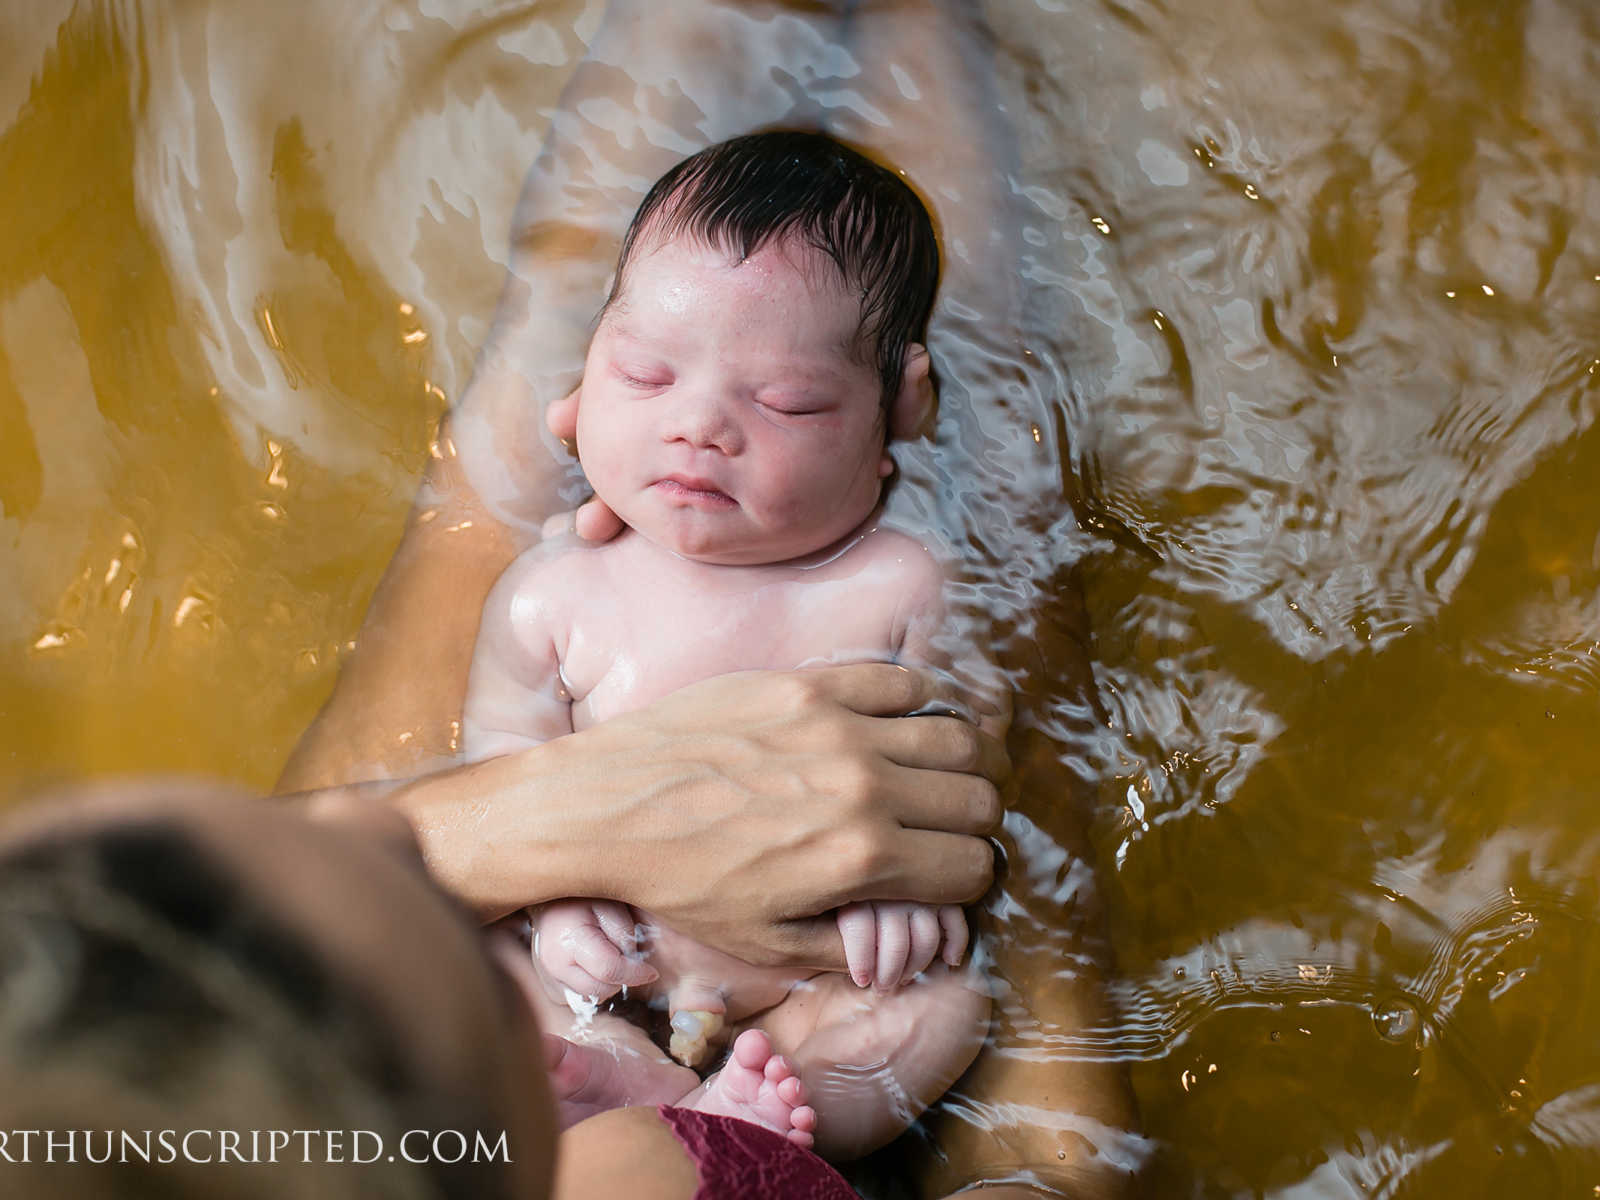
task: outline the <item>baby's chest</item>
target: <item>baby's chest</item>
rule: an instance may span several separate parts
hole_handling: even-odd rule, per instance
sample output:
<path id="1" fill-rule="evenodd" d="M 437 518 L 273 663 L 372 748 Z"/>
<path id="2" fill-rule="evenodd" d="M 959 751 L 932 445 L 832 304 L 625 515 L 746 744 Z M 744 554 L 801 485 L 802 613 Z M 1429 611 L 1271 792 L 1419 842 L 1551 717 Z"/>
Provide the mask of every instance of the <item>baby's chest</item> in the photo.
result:
<path id="1" fill-rule="evenodd" d="M 860 587 L 841 583 L 783 584 L 734 595 L 660 586 L 616 589 L 604 604 L 594 605 L 571 623 L 561 658 L 562 679 L 573 700 L 574 727 L 581 728 L 645 705 L 688 684 L 717 675 L 743 670 L 786 669 L 829 662 L 891 658 L 897 600 L 890 589 Z"/>

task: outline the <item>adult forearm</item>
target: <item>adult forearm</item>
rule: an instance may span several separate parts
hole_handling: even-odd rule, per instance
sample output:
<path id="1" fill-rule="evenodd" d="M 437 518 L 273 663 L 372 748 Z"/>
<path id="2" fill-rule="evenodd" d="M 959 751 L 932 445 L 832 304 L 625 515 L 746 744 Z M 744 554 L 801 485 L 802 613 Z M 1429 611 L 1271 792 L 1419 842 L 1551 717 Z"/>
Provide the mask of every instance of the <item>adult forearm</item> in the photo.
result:
<path id="1" fill-rule="evenodd" d="M 936 678 L 880 663 L 783 674 L 743 673 L 706 680 L 630 714 L 522 752 L 397 783 L 370 783 L 326 789 L 297 798 L 315 812 L 371 803 L 392 807 L 408 818 L 434 876 L 487 919 L 536 901 L 571 895 L 613 899 L 651 909 L 680 931 L 752 962 L 830 968 L 844 963 L 835 920 L 817 915 L 855 899 L 880 898 L 954 904 L 976 898 L 993 878 L 991 848 L 981 837 L 1000 819 L 997 785 L 1007 770 L 1000 744 L 955 717 L 894 717 L 938 702 Z"/>
<path id="2" fill-rule="evenodd" d="M 543 428 L 542 410 L 576 379 L 590 318 L 599 298 L 609 253 L 581 223 L 527 223 L 513 232 L 515 266 L 500 301 L 494 329 L 462 398 L 435 434 L 430 460 L 403 537 L 374 595 L 353 652 L 344 664 L 333 695 L 292 756 L 280 780 L 279 791 L 296 791 L 366 780 L 407 777 L 434 768 L 456 755 L 470 658 L 483 602 L 494 582 L 547 516 L 563 507 L 561 488 L 572 470 Z M 527 191 L 542 203 L 555 203 L 530 182 Z"/>
<path id="3" fill-rule="evenodd" d="M 619 848 L 633 839 L 629 815 L 592 795 L 578 796 L 587 773 L 562 744 L 551 743 L 520 754 L 457 766 L 409 780 L 360 783 L 295 797 L 316 811 L 348 804 L 386 804 L 401 813 L 411 826 L 432 876 L 486 922 L 526 905 L 571 896 L 608 896 L 628 888 L 617 883 Z"/>
<path id="4" fill-rule="evenodd" d="M 992 51 L 979 6 L 960 0 L 864 0 L 852 9 L 848 44 L 858 60 L 871 65 L 855 82 L 863 103 L 829 110 L 829 129 L 864 145 L 907 173 L 935 214 L 942 250 L 940 297 L 946 306 L 936 323 L 960 328 L 964 336 L 980 335 L 1008 344 L 1020 332 L 1019 236 L 1010 201 L 1010 178 L 1016 171 L 1015 135 L 997 98 L 989 59 Z M 981 318 L 960 317 L 950 310 L 951 302 Z"/>
<path id="5" fill-rule="evenodd" d="M 276 790 L 289 793 L 367 780 L 412 776 L 449 760 L 456 752 L 469 657 L 483 601 L 496 578 L 517 552 L 518 540 L 484 508 L 475 491 L 464 484 L 448 421 L 435 440 L 436 450 L 401 542 L 374 595 L 353 652 L 344 663 L 333 694 L 290 758 Z"/>
<path id="6" fill-rule="evenodd" d="M 545 431 L 543 410 L 574 386 L 621 231 L 638 198 L 622 165 L 607 158 L 623 152 L 576 113 L 585 101 L 624 103 L 623 76 L 593 54 L 575 70 L 546 144 L 527 176 L 510 235 L 510 266 L 491 329 L 468 384 L 439 431 L 412 516 L 328 704 L 293 755 L 279 784 L 283 792 L 415 774 L 438 766 L 457 752 L 461 706 L 481 604 L 496 578 L 547 517 L 565 507 L 561 488 L 573 478 L 572 465 Z M 596 43 L 602 50 L 620 35 L 610 31 Z"/>
<path id="7" fill-rule="evenodd" d="M 644 906 L 671 900 L 673 867 L 641 870 L 642 848 L 659 837 L 650 799 L 661 792 L 693 786 L 689 774 L 667 754 L 654 762 L 593 762 L 581 734 L 514 754 L 446 768 L 407 779 L 371 779 L 315 788 L 280 796 L 315 817 L 342 822 L 379 807 L 396 811 L 411 829 L 432 877 L 486 922 L 525 906 L 571 896 L 606 898 Z"/>

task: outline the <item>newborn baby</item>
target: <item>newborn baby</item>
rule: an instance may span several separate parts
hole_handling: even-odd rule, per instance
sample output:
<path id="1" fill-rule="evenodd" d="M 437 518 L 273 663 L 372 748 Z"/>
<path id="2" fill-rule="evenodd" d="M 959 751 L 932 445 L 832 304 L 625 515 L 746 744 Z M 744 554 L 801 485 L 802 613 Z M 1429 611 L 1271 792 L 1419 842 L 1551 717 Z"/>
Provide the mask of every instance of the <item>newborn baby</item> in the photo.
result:
<path id="1" fill-rule="evenodd" d="M 822 135 L 771 132 L 732 140 L 690 157 L 654 184 L 630 226 L 586 362 L 579 404 L 577 443 L 590 486 L 627 524 L 617 539 L 597 545 L 562 536 L 524 553 L 499 580 L 484 607 L 465 708 L 462 747 L 470 759 L 511 752 L 631 711 L 692 682 L 724 672 L 860 659 L 929 662 L 941 610 L 942 571 L 919 543 L 880 524 L 879 499 L 893 468 L 886 439 L 918 430 L 932 402 L 928 357 L 921 343 L 938 275 L 937 245 L 926 210 L 899 177 Z M 849 975 L 756 968 L 675 934 L 652 917 L 612 902 L 574 899 L 531 912 L 532 953 L 543 984 L 534 998 L 546 1030 L 572 1039 L 551 1049 L 568 1121 L 615 1104 L 680 1103 L 755 1120 L 838 1159 L 862 1154 L 896 1136 L 968 1066 L 987 1032 L 989 1001 L 959 967 L 969 936 L 961 910 L 894 902 L 861 903 L 840 911 Z M 642 1028 L 597 1005 L 621 991 L 669 1014 L 673 1056 L 693 1066 L 727 1034 L 745 1028 L 722 1071 L 708 1080 L 663 1056 Z"/>

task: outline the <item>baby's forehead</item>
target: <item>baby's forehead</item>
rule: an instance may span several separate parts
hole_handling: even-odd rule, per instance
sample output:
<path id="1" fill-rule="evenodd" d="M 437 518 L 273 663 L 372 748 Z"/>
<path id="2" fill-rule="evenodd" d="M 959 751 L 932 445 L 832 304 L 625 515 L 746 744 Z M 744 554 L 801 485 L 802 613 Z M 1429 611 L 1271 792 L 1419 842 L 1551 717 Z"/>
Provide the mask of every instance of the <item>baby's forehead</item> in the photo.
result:
<path id="1" fill-rule="evenodd" d="M 622 269 L 623 273 L 602 320 L 627 332 L 646 333 L 681 319 L 672 295 L 681 283 L 689 290 L 696 275 L 705 267 L 734 269 L 727 279 L 734 284 L 729 304 L 736 308 L 743 323 L 752 329 L 798 327 L 836 330 L 836 354 L 854 363 L 862 362 L 862 314 L 858 290 L 850 288 L 836 262 L 824 251 L 795 236 L 769 239 L 742 256 L 738 249 L 716 243 L 690 230 L 640 238 Z"/>
<path id="2" fill-rule="evenodd" d="M 839 263 L 826 250 L 797 233 L 776 234 L 746 249 L 690 228 L 658 229 L 653 224 L 641 230 L 626 262 L 620 265 L 619 296 L 626 288 L 637 267 L 654 259 L 659 266 L 663 250 L 680 252 L 666 257 L 674 262 L 692 261 L 683 255 L 710 259 L 730 267 L 751 266 L 763 274 L 784 275 L 799 278 L 814 301 L 837 304 L 842 295 L 858 298 L 861 290 L 847 279 Z"/>

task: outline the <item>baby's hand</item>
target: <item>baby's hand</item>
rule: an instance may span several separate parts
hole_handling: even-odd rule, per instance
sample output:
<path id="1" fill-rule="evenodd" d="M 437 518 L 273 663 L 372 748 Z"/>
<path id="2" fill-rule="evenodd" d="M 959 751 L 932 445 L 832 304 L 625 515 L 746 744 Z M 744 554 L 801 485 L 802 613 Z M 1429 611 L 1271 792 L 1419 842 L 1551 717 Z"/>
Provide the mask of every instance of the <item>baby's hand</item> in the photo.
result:
<path id="1" fill-rule="evenodd" d="M 533 952 L 536 961 L 550 978 L 572 992 L 595 1001 L 608 999 L 623 987 L 643 986 L 657 979 L 658 972 L 638 957 L 634 917 L 628 906 L 610 901 L 573 899 L 549 903 L 533 911 Z"/>
<path id="2" fill-rule="evenodd" d="M 856 902 L 840 909 L 836 920 L 843 939 L 849 973 L 858 986 L 887 991 L 912 980 L 940 956 L 952 968 L 960 963 L 970 940 L 963 910 L 955 905 L 934 906 L 903 901 Z"/>

